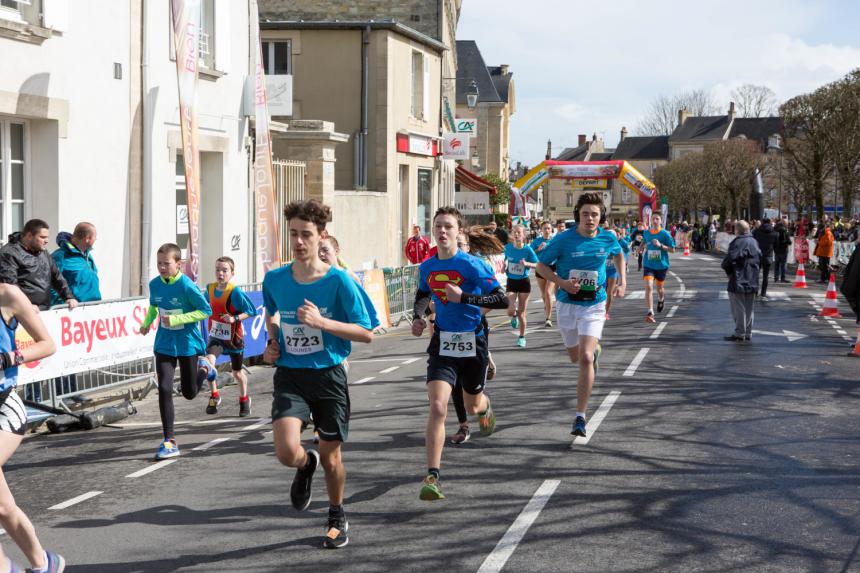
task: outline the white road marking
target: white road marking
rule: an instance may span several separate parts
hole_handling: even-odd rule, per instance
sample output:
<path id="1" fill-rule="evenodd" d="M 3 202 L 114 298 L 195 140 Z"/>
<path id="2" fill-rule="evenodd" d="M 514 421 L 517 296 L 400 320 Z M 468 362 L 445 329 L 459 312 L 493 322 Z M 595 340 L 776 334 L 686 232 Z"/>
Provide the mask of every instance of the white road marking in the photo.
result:
<path id="1" fill-rule="evenodd" d="M 752 334 L 758 334 L 771 336 L 775 336 L 786 337 L 789 342 L 791 342 L 802 339 L 808 337 L 806 335 L 788 330 L 784 329 L 783 328 L 782 332 L 774 332 L 758 330 L 752 330 Z"/>
<path id="2" fill-rule="evenodd" d="M 48 508 L 50 510 L 60 510 L 64 509 L 97 496 L 103 493 L 102 491 L 91 491 L 55 505 Z"/>
<path id="3" fill-rule="evenodd" d="M 141 477 L 162 468 L 167 466 L 177 461 L 177 459 L 172 459 L 163 460 L 157 463 L 151 465 L 146 468 L 125 476 L 127 478 L 136 478 Z"/>
<path id="4" fill-rule="evenodd" d="M 223 437 L 221 438 L 217 438 L 212 440 L 208 442 L 197 446 L 191 451 L 203 451 L 207 450 L 216 445 L 234 438 L 228 437 Z"/>
<path id="5" fill-rule="evenodd" d="M 368 359 L 350 360 L 350 364 L 362 363 L 383 362 L 401 362 L 404 360 L 401 358 L 378 358 L 376 359 Z"/>
<path id="6" fill-rule="evenodd" d="M 652 333 L 649 338 L 653 339 L 657 339 L 660 335 L 667 325 L 669 323 L 663 322 L 662 322 L 657 325 L 656 329 Z"/>
<path id="7" fill-rule="evenodd" d="M 623 374 L 623 376 L 628 377 L 633 377 L 637 369 L 646 356 L 650 349 L 646 347 L 641 349 L 630 364 Z"/>
<path id="8" fill-rule="evenodd" d="M 592 417 L 588 421 L 586 425 L 586 437 L 577 436 L 573 441 L 573 444 L 587 444 L 592 437 L 611 408 L 617 400 L 621 393 L 618 391 L 612 391 L 606 397 Z"/>
<path id="9" fill-rule="evenodd" d="M 477 573 L 498 573 L 504 566 L 530 527 L 534 522 L 559 485 L 560 480 L 546 480 L 541 484 L 525 507 L 490 554 L 486 558 Z"/>
<path id="10" fill-rule="evenodd" d="M 667 312 L 666 318 L 672 318 L 675 314 L 679 307 L 680 306 L 676 305 L 672 307 L 668 313 Z"/>
<path id="11" fill-rule="evenodd" d="M 241 428 L 242 431 L 252 431 L 257 429 L 271 422 L 270 418 L 259 418 L 258 421 L 252 424 L 245 427 Z"/>
<path id="12" fill-rule="evenodd" d="M 414 357 L 416 358 L 411 358 L 402 362 L 403 365 L 406 365 L 411 364 L 421 359 L 423 357 Z"/>
<path id="13" fill-rule="evenodd" d="M 626 293 L 624 298 L 626 299 L 635 300 L 644 300 L 645 295 L 644 291 L 635 291 L 627 293 Z"/>
<path id="14" fill-rule="evenodd" d="M 363 378 L 357 381 L 350 383 L 350 385 L 355 385 L 362 384 L 372 380 L 376 377 L 372 376 L 370 377 Z"/>
<path id="15" fill-rule="evenodd" d="M 379 374 L 386 374 L 394 371 L 400 368 L 400 366 L 393 366 L 380 371 Z"/>
<path id="16" fill-rule="evenodd" d="M 844 329 L 838 328 L 836 330 L 839 334 L 844 336 L 848 334 L 847 333 Z"/>

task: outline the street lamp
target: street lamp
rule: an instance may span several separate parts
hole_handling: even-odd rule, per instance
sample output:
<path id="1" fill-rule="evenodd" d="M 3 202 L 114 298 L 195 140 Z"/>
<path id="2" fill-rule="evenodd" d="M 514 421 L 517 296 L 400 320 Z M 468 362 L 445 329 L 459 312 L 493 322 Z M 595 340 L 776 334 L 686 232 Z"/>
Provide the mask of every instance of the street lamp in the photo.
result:
<path id="1" fill-rule="evenodd" d="M 782 188 L 782 173 L 783 151 L 781 144 L 781 138 L 777 133 L 768 137 L 768 143 L 767 150 L 776 152 L 779 156 L 778 173 L 778 199 L 777 204 L 778 218 L 782 218 L 781 206 Z"/>
<path id="2" fill-rule="evenodd" d="M 479 93 L 478 87 L 476 81 L 472 80 L 469 85 L 467 89 L 466 95 L 467 99 L 467 105 L 469 109 L 474 109 L 477 104 Z"/>

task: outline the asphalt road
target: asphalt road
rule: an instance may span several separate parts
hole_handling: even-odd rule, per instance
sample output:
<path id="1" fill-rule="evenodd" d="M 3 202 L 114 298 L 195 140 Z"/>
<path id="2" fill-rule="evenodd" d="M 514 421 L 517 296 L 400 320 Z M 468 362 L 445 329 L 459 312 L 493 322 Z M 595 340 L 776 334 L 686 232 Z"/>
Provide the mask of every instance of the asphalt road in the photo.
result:
<path id="1" fill-rule="evenodd" d="M 571 443 L 576 369 L 567 362 L 557 329 L 543 329 L 541 303 L 531 303 L 528 348 L 520 349 L 502 314 L 493 312 L 491 344 L 500 373 L 487 387 L 499 420 L 497 434 L 444 450 L 442 475 L 446 501 L 422 503 L 417 496 L 424 473 L 425 341 L 398 330 L 354 351 L 350 374 L 353 418 L 344 456 L 348 474 L 346 508 L 351 525 L 349 546 L 336 552 L 320 549 L 327 507 L 321 474 L 314 482 L 314 501 L 304 514 L 291 509 L 288 492 L 294 471 L 280 467 L 273 455 L 269 420 L 272 369 L 256 368 L 251 378 L 254 417 L 238 419 L 235 386 L 226 388 L 221 414 L 206 416 L 204 396 L 191 403 L 177 397 L 177 436 L 184 455 L 175 462 L 156 464 L 151 460 L 160 440 L 156 398 L 152 393 L 122 429 L 29 437 L 4 469 L 17 502 L 30 515 L 44 544 L 66 556 L 69 572 L 338 571 L 555 572 L 578 571 L 860 571 L 860 359 L 845 356 L 856 331 L 851 319 L 826 320 L 815 316 L 825 290 L 816 284 L 805 292 L 778 284 L 771 301 L 757 308 L 756 329 L 780 335 L 756 334 L 751 343 L 727 343 L 721 338 L 733 330 L 718 259 L 696 254 L 688 259 L 674 255 L 666 308 L 656 325 L 645 324 L 641 277 L 632 271 L 629 298 L 616 303 L 605 332 L 601 369 L 589 410 L 592 425 L 588 444 Z M 20 561 L 20 554 L 6 535 L 2 546 Z M 451 408 L 448 427 L 453 433 L 456 419 Z"/>

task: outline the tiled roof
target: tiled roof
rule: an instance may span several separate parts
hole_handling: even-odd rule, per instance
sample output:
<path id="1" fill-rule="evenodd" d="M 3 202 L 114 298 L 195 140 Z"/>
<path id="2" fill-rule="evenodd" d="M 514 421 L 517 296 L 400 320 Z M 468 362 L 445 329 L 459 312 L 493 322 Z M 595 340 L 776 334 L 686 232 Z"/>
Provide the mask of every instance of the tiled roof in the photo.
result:
<path id="1" fill-rule="evenodd" d="M 478 89 L 478 102 L 503 102 L 497 91 L 493 80 L 475 41 L 469 40 L 460 40 L 456 41 L 457 51 L 456 104 L 467 105 L 466 93 L 472 80 L 476 82 Z"/>
<path id="2" fill-rule="evenodd" d="M 611 159 L 620 160 L 641 160 L 664 159 L 668 160 L 669 156 L 669 136 L 636 136 L 632 137 L 627 137 L 619 143 Z"/>
<path id="3" fill-rule="evenodd" d="M 500 99 L 506 103 L 509 103 L 509 88 L 513 73 L 502 74 L 502 69 L 498 66 L 490 66 L 488 69 L 492 80 Z"/>
<path id="4" fill-rule="evenodd" d="M 670 136 L 670 141 L 700 139 L 704 139 L 715 140 L 724 138 L 729 127 L 730 123 L 729 116 L 713 116 L 691 117 L 686 118 L 683 124 L 677 127 Z"/>

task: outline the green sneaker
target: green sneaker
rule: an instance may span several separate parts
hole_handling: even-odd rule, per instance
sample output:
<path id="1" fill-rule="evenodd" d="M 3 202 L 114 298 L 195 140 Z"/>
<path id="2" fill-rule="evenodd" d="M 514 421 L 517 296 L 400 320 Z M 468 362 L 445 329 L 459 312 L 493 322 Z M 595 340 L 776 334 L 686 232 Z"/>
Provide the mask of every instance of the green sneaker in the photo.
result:
<path id="1" fill-rule="evenodd" d="M 441 490 L 441 486 L 438 479 L 432 475 L 428 475 L 423 481 L 419 496 L 419 499 L 429 501 L 445 499 L 445 497 Z"/>
<path id="2" fill-rule="evenodd" d="M 489 436 L 494 432 L 496 424 L 496 418 L 492 409 L 489 399 L 487 399 L 488 405 L 485 412 L 479 414 L 479 422 L 480 432 L 482 436 Z"/>
<path id="3" fill-rule="evenodd" d="M 599 357 L 602 352 L 602 348 L 600 344 L 598 344 L 595 350 L 594 355 L 594 359 L 593 363 L 594 367 L 594 373 L 596 378 L 598 372 L 599 366 Z"/>

